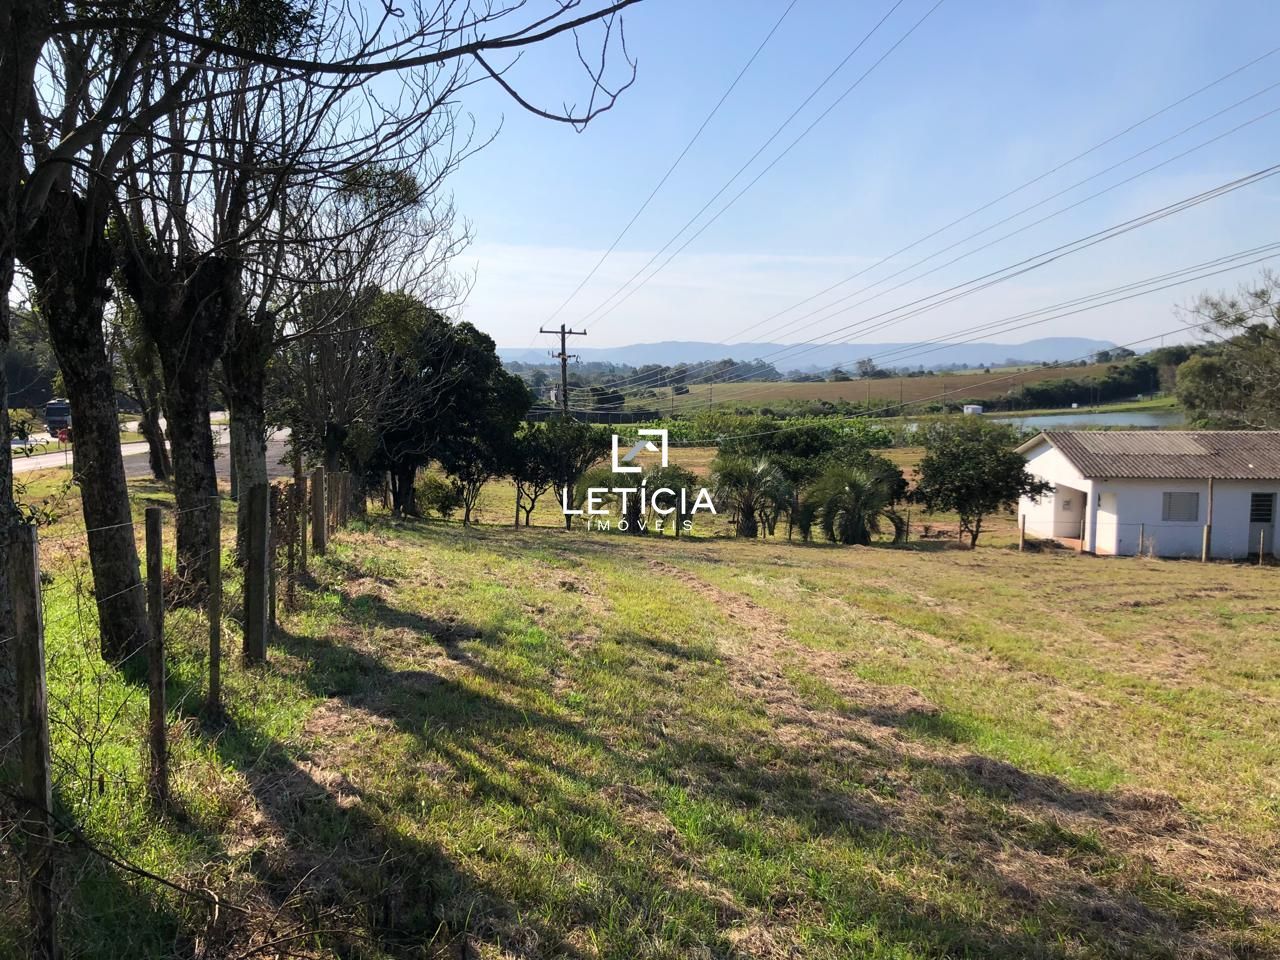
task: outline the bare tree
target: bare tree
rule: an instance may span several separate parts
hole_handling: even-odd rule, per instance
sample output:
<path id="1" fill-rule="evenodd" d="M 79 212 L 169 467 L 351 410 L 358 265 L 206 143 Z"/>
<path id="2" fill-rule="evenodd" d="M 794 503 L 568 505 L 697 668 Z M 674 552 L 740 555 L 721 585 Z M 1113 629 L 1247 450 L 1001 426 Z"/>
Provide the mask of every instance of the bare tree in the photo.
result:
<path id="1" fill-rule="evenodd" d="M 489 60 L 597 25 L 604 31 L 601 50 L 608 50 L 618 12 L 636 0 L 626 0 L 581 11 L 578 0 L 558 4 L 548 15 L 531 14 L 523 1 L 485 7 L 480 13 L 451 3 L 392 10 L 366 22 L 363 10 L 343 6 L 302 8 L 261 0 L 251 17 L 239 18 L 237 6 L 217 7 L 211 20 L 200 4 L 166 3 L 150 13 L 110 7 L 69 7 L 46 0 L 14 0 L 4 5 L 0 54 L 0 119 L 7 135 L 0 140 L 0 279 L 11 284 L 14 255 L 20 252 L 32 275 L 36 300 L 47 318 L 80 431 L 78 456 L 100 619 L 104 654 L 117 659 L 137 648 L 144 619 L 117 433 L 102 320 L 113 264 L 106 228 L 122 159 L 184 99 L 194 80 L 233 61 L 269 67 L 288 77 L 326 84 L 325 77 L 400 74 L 453 62 L 472 62 L 526 107 L 551 116 L 518 94 L 504 65 L 495 68 Z M 301 57 L 244 38 L 242 25 L 299 15 L 308 16 L 311 36 L 322 39 Z M 607 87 L 602 70 L 580 56 L 591 80 L 591 98 L 585 110 L 566 109 L 556 118 L 580 124 L 610 106 L 631 79 Z M 0 449 L 0 520 L 14 521 L 9 452 Z M 176 65 L 162 89 L 141 81 L 156 63 Z M 0 349 L 7 349 L 8 313 L 0 318 Z M 12 622 L 7 603 L 0 600 L 0 631 Z"/>

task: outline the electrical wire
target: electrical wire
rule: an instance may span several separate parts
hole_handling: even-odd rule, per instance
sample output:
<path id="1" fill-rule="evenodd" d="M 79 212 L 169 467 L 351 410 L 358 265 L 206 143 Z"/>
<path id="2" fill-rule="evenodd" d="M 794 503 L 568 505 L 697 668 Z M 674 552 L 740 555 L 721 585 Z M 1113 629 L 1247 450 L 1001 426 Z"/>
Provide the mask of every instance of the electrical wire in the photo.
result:
<path id="1" fill-rule="evenodd" d="M 1002 201 L 1020 192 L 1064 168 L 1091 154 L 1175 108 L 1246 70 L 1280 51 L 1280 47 L 1276 47 L 1230 71 L 1126 127 L 1089 148 L 1058 164 L 1048 170 L 972 210 L 960 217 L 884 257 L 874 263 L 811 295 L 731 335 L 728 339 L 734 339 L 762 325 L 814 300 L 859 277 Z M 947 251 L 1045 203 L 1173 140 L 1280 85 L 1273 83 L 1240 100 L 1207 116 L 1174 134 L 1060 191 L 990 226 L 948 246 L 905 268 L 855 292 L 783 325 L 783 329 L 870 289 Z M 647 377 L 653 378 L 661 375 L 651 373 L 635 375 L 610 384 L 611 389 L 624 389 L 631 384 L 641 382 Z M 1239 129 L 1238 127 L 1190 149 L 1199 149 Z M 1050 216 L 1055 216 L 1072 208 L 1068 206 Z M 1250 122 L 1256 122 L 1263 117 L 1256 117 Z M 1099 193 L 1080 202 L 1095 198 Z M 1110 189 L 1129 181 L 1122 181 Z M 1171 158 L 1166 163 L 1185 155 Z M 1151 167 L 1140 175 L 1151 172 Z M 758 361 L 742 361 L 742 363 L 753 363 Z M 1037 224 L 1029 224 L 1025 229 Z"/>
<path id="2" fill-rule="evenodd" d="M 850 51 L 788 116 L 747 160 L 657 252 L 616 290 L 584 315 L 581 321 L 584 324 L 603 310 L 617 297 L 662 256 L 733 184 L 777 138 L 816 96 L 824 89 L 902 4 L 906 0 L 896 0 L 889 9 Z M 833 108 L 853 91 L 870 72 L 870 69 L 855 81 L 818 119 L 825 117 Z M 801 138 L 816 125 L 816 121 L 801 134 Z M 944 1 L 938 0 L 926 17 Z M 883 56 L 873 64 L 872 70 L 884 60 Z M 905 36 L 891 48 L 890 53 L 904 40 Z M 758 176 L 745 189 L 750 189 L 759 178 Z M 907 32 L 913 32 L 923 19 Z M 737 200 L 736 196 L 730 205 Z"/>
<path id="3" fill-rule="evenodd" d="M 792 363 L 799 356 L 833 343 L 822 338 L 835 336 L 860 327 L 863 332 L 884 327 L 946 305 L 964 297 L 1041 268 L 1067 256 L 1177 214 L 1280 173 L 1280 163 L 1167 205 L 1137 217 L 1024 259 L 1010 265 L 982 275 L 825 333 L 800 343 L 787 345 L 756 359 L 756 363 L 767 361 L 777 362 L 784 354 L 793 353 L 786 359 Z M 877 320 L 882 321 L 874 326 L 867 326 Z"/>
<path id="4" fill-rule="evenodd" d="M 543 324 L 550 324 L 576 297 L 614 251 L 678 167 L 778 30 L 799 1 L 791 0 L 765 36 L 686 144 L 638 208 L 583 279 L 554 311 L 549 315 Z"/>

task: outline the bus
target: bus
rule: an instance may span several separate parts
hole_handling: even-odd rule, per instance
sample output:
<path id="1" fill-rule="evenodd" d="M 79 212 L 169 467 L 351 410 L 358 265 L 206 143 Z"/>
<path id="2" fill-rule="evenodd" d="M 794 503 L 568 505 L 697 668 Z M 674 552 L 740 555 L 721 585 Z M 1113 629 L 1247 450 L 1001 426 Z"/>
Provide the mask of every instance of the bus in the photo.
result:
<path id="1" fill-rule="evenodd" d="M 68 400 L 63 398 L 55 398 L 46 404 L 44 414 L 47 431 L 55 437 L 62 429 L 71 430 L 72 420 L 70 404 Z"/>

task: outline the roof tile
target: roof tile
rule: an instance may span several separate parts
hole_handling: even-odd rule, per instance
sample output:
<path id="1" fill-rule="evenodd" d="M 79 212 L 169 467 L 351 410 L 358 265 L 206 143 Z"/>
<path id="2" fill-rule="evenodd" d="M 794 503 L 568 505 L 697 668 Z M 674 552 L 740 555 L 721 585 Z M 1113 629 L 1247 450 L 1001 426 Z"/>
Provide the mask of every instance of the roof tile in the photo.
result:
<path id="1" fill-rule="evenodd" d="M 1047 431 L 1040 435 L 1061 452 L 1085 477 L 1095 478 L 1280 480 L 1280 431 Z M 1024 452 L 1033 446 L 1038 437 L 1019 448 Z"/>

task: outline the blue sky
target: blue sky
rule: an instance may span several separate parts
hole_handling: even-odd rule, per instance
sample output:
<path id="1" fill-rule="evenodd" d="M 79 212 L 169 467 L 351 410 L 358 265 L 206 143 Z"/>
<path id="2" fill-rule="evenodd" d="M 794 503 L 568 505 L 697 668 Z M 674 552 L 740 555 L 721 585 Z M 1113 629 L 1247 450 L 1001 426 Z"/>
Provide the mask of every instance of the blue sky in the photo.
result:
<path id="1" fill-rule="evenodd" d="M 1137 153 L 1280 79 L 1280 52 L 1053 175 L 799 311 L 764 320 L 1048 169 L 1280 44 L 1280 7 L 1266 2 L 948 0 L 763 178 L 666 268 L 605 317 L 591 314 L 721 186 L 891 6 L 893 1 L 800 0 L 685 160 L 596 276 L 556 319 L 588 328 L 590 346 L 671 339 L 792 341 L 817 336 L 1280 161 L 1280 112 L 942 270 L 798 333 L 786 325 L 804 312 L 869 283 Z M 460 214 L 470 222 L 476 240 L 457 265 L 475 278 L 464 316 L 508 346 L 527 347 L 641 203 L 786 6 L 782 0 L 646 0 L 626 14 L 628 48 L 639 61 L 639 77 L 615 108 L 581 132 L 527 115 L 489 83 L 469 90 L 464 102 L 482 131 L 502 127 L 494 143 L 466 163 L 452 183 Z M 1280 176 L 1232 194 L 1000 285 L 855 340 L 911 340 L 942 337 L 961 329 L 1280 239 Z M 1181 322 L 1172 309 L 1206 286 L 1235 286 L 1256 268 L 992 339 L 1081 334 L 1125 342 L 1172 329 Z M 918 273 L 1106 187 L 1280 106 L 1280 86 L 918 268 Z M 730 198 L 934 4 L 934 0 L 905 0 L 880 30 L 721 200 Z M 582 98 L 585 89 L 571 50 L 561 45 L 529 53 L 509 74 L 526 94 L 549 105 Z"/>

